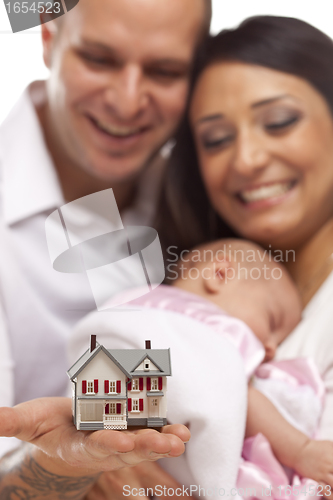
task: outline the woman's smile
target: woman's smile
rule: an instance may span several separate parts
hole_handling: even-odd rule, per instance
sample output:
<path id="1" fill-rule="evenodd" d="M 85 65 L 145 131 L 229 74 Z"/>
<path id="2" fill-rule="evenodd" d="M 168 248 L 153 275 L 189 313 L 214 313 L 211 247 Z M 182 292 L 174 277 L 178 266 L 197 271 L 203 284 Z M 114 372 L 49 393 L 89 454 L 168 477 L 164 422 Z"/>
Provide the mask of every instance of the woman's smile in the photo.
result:
<path id="1" fill-rule="evenodd" d="M 242 204 L 249 208 L 256 208 L 259 206 L 265 206 L 272 203 L 276 204 L 283 200 L 288 193 L 295 187 L 297 181 L 289 180 L 285 181 L 274 181 L 253 186 L 248 187 L 239 192 L 236 193 L 236 196 Z"/>
<path id="2" fill-rule="evenodd" d="M 308 82 L 296 76 L 263 67 L 240 62 L 222 61 L 207 67 L 200 76 L 194 91 L 190 112 L 190 119 L 196 145 L 202 177 L 208 194 L 216 212 L 239 234 L 246 238 L 252 239 L 264 245 L 283 246 L 296 247 L 333 215 L 333 200 L 331 195 L 333 188 L 333 122 L 326 100 Z"/>

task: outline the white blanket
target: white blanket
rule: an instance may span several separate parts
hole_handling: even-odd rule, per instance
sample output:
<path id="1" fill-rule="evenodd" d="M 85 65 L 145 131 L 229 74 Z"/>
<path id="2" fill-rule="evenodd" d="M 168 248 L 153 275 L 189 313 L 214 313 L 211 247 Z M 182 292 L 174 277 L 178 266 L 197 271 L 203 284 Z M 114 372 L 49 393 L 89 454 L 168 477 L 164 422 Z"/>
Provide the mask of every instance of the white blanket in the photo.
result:
<path id="1" fill-rule="evenodd" d="M 88 348 L 91 334 L 96 334 L 98 342 L 109 349 L 132 348 L 144 348 L 146 339 L 152 341 L 152 348 L 161 349 L 171 347 L 172 377 L 168 377 L 168 422 L 173 423 L 180 423 L 188 425 L 192 434 L 191 440 L 186 446 L 185 456 L 175 459 L 166 459 L 159 462 L 184 486 L 197 485 L 204 489 L 210 498 L 221 498 L 220 488 L 224 488 L 226 497 L 230 492 L 231 488 L 235 487 L 244 436 L 247 400 L 247 383 L 242 359 L 235 347 L 227 340 L 207 326 L 183 315 L 169 311 L 128 309 L 93 313 L 80 323 L 73 333 L 69 346 L 69 367 Z"/>

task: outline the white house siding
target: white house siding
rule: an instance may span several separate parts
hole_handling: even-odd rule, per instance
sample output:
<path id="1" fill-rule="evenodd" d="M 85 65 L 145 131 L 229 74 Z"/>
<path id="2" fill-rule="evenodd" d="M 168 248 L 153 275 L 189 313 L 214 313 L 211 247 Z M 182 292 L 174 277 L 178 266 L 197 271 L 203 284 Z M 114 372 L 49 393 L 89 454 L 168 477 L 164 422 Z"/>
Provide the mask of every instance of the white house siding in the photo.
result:
<path id="1" fill-rule="evenodd" d="M 132 408 L 133 406 L 133 399 L 143 399 L 144 406 L 143 411 L 139 412 L 134 412 L 132 411 L 127 414 L 129 418 L 149 418 L 149 407 L 150 401 L 153 396 L 147 396 L 147 376 L 142 377 L 138 376 L 133 378 L 143 378 L 143 391 L 128 391 L 128 398 L 132 398 Z M 166 417 L 167 405 L 166 397 L 167 385 L 167 380 L 165 376 L 162 376 L 163 385 L 162 386 L 163 397 L 158 397 L 159 401 L 159 415 L 162 419 Z M 148 375 L 152 378 L 158 378 L 158 376 L 152 376 Z M 159 391 L 155 391 L 158 393 Z"/>
<path id="2" fill-rule="evenodd" d="M 90 394 L 82 394 L 82 381 L 84 380 L 89 381 L 97 379 L 99 380 L 98 393 L 94 396 L 99 397 L 105 397 L 104 386 L 104 380 L 121 380 L 121 393 L 117 395 L 126 397 L 126 376 L 110 359 L 103 351 L 100 351 L 79 374 L 77 377 L 78 382 L 77 389 L 77 396 L 79 397 Z"/>
<path id="3" fill-rule="evenodd" d="M 77 377 L 77 398 L 86 396 L 97 399 L 95 403 L 92 399 L 87 400 L 81 399 L 77 400 L 77 416 L 81 422 L 104 422 L 104 424 L 109 426 L 115 424 L 112 422 L 106 422 L 104 418 L 119 416 L 115 415 L 104 416 L 105 403 L 116 402 L 122 403 L 122 414 L 126 415 L 127 406 L 126 399 L 119 400 L 115 399 L 106 399 L 109 395 L 105 393 L 104 384 L 104 380 L 113 381 L 121 380 L 121 393 L 113 395 L 126 398 L 126 388 L 127 378 L 125 375 L 103 351 L 97 354 L 79 374 Z M 98 379 L 98 393 L 82 393 L 82 381 L 93 381 Z"/>

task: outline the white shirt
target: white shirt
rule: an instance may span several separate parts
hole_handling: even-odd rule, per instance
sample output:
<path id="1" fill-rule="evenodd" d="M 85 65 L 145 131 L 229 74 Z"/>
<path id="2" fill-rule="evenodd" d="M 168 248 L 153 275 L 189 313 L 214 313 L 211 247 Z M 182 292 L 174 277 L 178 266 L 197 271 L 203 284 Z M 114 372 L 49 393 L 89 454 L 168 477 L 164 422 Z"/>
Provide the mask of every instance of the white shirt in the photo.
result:
<path id="1" fill-rule="evenodd" d="M 326 390 L 325 406 L 320 425 L 320 438 L 333 440 L 333 271 L 308 304 L 304 310 L 302 320 L 288 338 L 283 342 L 278 351 L 277 359 L 289 359 L 299 357 L 312 357 L 316 364 L 323 379 Z"/>
<path id="2" fill-rule="evenodd" d="M 53 163 L 45 143 L 33 102 L 43 99 L 45 87 L 43 82 L 35 82 L 22 96 L 10 114 L 0 127 L 0 365 L 0 406 L 9 406 L 38 397 L 65 395 L 68 382 L 66 371 L 68 367 L 65 348 L 72 327 L 85 315 L 96 308 L 86 274 L 65 274 L 53 270 L 47 247 L 45 231 L 45 220 L 52 211 L 65 203 Z M 146 169 L 141 178 L 135 204 L 121 216 L 125 225 L 136 224 L 150 225 L 155 206 L 161 166 Z M 6 447 L 3 437 L 0 441 L 0 456 Z"/>

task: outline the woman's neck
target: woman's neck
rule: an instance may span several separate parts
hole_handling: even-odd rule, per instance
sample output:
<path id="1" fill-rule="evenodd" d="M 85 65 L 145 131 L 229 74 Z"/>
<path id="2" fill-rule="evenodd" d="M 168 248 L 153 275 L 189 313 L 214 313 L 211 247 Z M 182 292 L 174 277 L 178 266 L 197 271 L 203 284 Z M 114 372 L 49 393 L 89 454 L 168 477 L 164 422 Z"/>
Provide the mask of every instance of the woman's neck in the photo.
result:
<path id="1" fill-rule="evenodd" d="M 287 268 L 294 280 L 300 292 L 303 305 L 303 308 L 309 302 L 333 269 L 333 217 L 323 226 L 319 230 L 312 238 L 308 240 L 295 251 L 295 259 L 285 264 Z"/>

